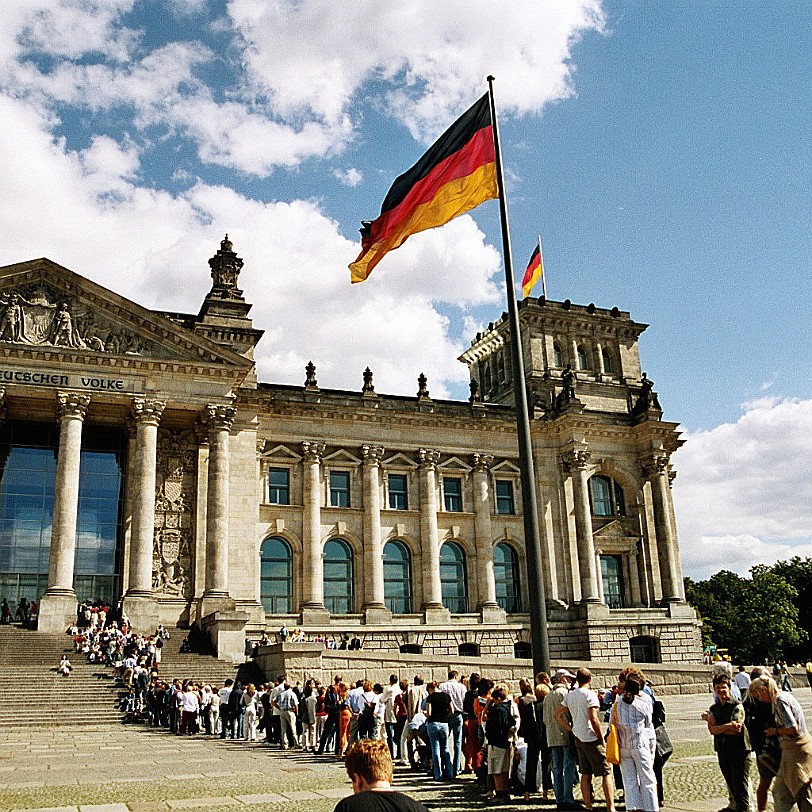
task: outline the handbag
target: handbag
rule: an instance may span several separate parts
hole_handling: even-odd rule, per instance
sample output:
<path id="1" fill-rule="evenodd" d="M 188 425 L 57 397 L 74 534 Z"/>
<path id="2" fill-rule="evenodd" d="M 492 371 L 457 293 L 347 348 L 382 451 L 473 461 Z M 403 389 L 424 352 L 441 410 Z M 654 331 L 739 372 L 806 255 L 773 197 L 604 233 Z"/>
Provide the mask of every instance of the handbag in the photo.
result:
<path id="1" fill-rule="evenodd" d="M 613 705 L 609 730 L 605 740 L 605 753 L 606 761 L 613 765 L 620 765 L 620 745 L 616 722 L 616 705 Z"/>

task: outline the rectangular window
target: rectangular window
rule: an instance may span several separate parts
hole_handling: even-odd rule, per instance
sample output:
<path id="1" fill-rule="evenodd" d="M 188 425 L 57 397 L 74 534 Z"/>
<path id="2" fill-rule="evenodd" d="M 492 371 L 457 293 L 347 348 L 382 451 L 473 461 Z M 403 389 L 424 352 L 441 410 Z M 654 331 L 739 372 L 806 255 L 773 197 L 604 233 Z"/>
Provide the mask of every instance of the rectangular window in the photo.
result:
<path id="1" fill-rule="evenodd" d="M 452 512 L 462 512 L 463 508 L 462 503 L 462 482 L 461 478 L 443 477 L 443 483 L 444 505 L 445 511 Z"/>
<path id="2" fill-rule="evenodd" d="M 515 504 L 514 497 L 513 482 L 509 480 L 496 480 L 495 486 L 496 490 L 496 510 L 498 514 L 509 515 L 515 514 Z"/>
<path id="3" fill-rule="evenodd" d="M 622 561 L 621 556 L 611 555 L 601 555 L 600 559 L 602 583 L 605 601 L 610 609 L 620 609 L 625 607 L 625 600 L 622 575 Z"/>
<path id="4" fill-rule="evenodd" d="M 290 471 L 286 468 L 268 468 L 268 475 L 269 493 L 268 500 L 270 504 L 290 505 Z"/>
<path id="5" fill-rule="evenodd" d="M 341 507 L 345 508 L 350 507 L 350 476 L 349 472 L 343 471 L 331 471 L 329 476 L 330 488 L 330 504 L 334 507 Z"/>
<path id="6" fill-rule="evenodd" d="M 389 508 L 395 510 L 408 510 L 407 476 L 402 474 L 389 474 L 388 479 L 388 500 Z"/>

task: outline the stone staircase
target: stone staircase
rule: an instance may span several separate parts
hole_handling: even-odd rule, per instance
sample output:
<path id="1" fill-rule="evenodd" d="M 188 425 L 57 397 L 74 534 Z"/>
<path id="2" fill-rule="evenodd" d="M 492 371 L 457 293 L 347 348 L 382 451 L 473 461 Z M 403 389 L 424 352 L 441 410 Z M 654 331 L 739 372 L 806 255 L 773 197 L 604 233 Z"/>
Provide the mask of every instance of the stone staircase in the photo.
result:
<path id="1" fill-rule="evenodd" d="M 0 625 L 0 728 L 21 727 L 95 726 L 120 723 L 123 715 L 120 709 L 121 687 L 112 676 L 112 669 L 99 665 L 86 663 L 82 656 L 74 654 L 71 638 L 66 635 L 52 635 L 21 628 L 19 624 Z M 179 653 L 181 644 L 188 631 L 183 629 L 170 629 L 171 639 L 165 642 L 162 652 L 161 676 L 168 679 L 176 677 L 210 683 L 217 690 L 227 678 L 256 683 L 264 681 L 262 673 L 253 662 L 238 665 L 224 662 L 204 653 Z M 55 671 L 63 652 L 67 652 L 74 670 L 67 678 Z"/>

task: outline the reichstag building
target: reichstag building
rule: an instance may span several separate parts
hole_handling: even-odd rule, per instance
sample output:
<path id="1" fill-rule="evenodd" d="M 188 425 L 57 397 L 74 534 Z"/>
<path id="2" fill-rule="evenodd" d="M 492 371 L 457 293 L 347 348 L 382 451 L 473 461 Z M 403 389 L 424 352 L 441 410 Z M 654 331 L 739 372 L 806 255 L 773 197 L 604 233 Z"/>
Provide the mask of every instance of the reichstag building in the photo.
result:
<path id="1" fill-rule="evenodd" d="M 196 314 L 148 310 L 44 258 L 0 268 L 0 463 L 0 597 L 38 601 L 40 630 L 62 632 L 76 614 L 77 601 L 102 599 L 122 608 L 138 629 L 195 624 L 208 631 L 222 657 L 240 656 L 244 639 L 288 625 L 331 640 L 358 634 L 365 648 L 449 656 L 530 656 L 521 495 L 507 323 L 504 318 L 489 325 L 459 358 L 471 371 L 468 401 L 434 400 L 422 375 L 411 398 L 377 392 L 369 369 L 351 390 L 321 389 L 312 363 L 298 386 L 258 382 L 252 354 L 263 332 L 253 326 L 239 280 L 242 263 L 227 236 L 209 262 L 213 285 Z M 650 380 L 641 371 L 637 340 L 645 328 L 626 312 L 530 298 L 520 305 L 538 494 L 552 658 L 665 662 L 699 659 L 699 622 L 685 601 L 671 490 L 671 454 L 681 443 L 676 423 L 665 422 Z"/>

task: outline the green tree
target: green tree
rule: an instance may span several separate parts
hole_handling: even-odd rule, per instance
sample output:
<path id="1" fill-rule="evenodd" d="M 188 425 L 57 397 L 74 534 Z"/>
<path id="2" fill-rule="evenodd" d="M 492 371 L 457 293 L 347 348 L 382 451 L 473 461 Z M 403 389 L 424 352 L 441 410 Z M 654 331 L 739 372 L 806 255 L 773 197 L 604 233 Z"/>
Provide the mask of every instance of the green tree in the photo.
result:
<path id="1" fill-rule="evenodd" d="M 762 564 L 751 568 L 751 577 L 747 579 L 724 569 L 706 581 L 696 582 L 686 579 L 686 597 L 697 610 L 707 628 L 703 633 L 703 645 L 712 643 L 728 650 L 733 661 L 751 663 L 768 662 L 793 650 L 806 638 L 806 634 L 798 625 L 797 591 L 787 580 Z"/>
<path id="2" fill-rule="evenodd" d="M 810 640 L 812 636 L 812 558 L 802 559 L 796 556 L 787 561 L 779 561 L 772 568 L 772 572 L 786 581 L 796 589 L 798 594 L 795 603 L 798 609 L 798 624 L 805 635 L 805 640 L 799 645 L 787 650 L 785 654 L 788 660 L 802 662 L 812 655 L 812 644 Z"/>

